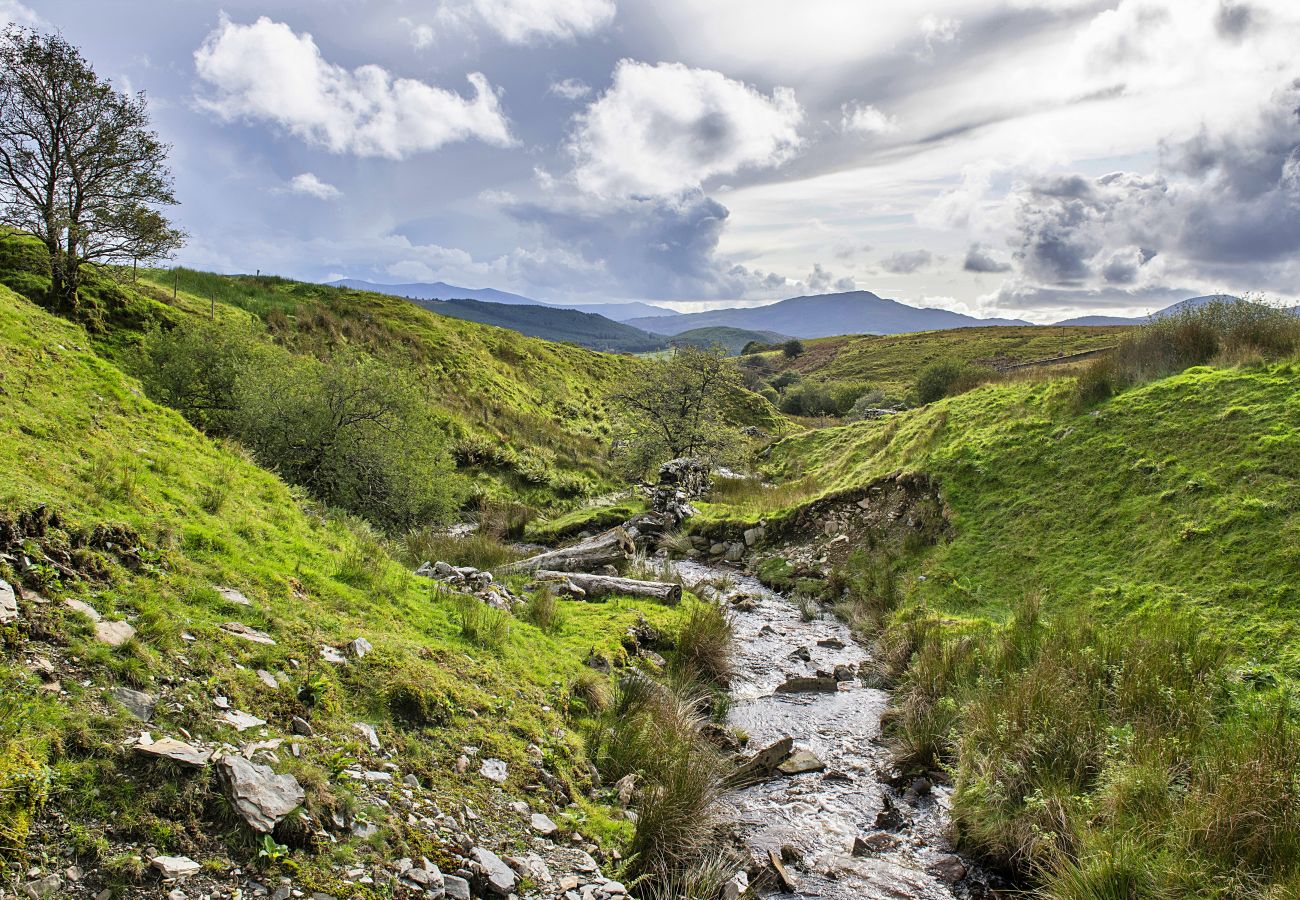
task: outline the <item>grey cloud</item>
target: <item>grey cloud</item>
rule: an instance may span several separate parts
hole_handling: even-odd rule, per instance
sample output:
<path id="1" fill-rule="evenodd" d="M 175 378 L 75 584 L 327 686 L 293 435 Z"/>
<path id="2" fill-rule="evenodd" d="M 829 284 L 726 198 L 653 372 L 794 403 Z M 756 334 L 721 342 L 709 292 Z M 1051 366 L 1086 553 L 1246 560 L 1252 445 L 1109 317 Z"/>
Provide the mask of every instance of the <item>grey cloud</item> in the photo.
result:
<path id="1" fill-rule="evenodd" d="M 856 282 L 852 277 L 846 276 L 835 281 L 834 286 L 836 291 L 843 292 L 854 291 L 857 287 Z"/>
<path id="2" fill-rule="evenodd" d="M 894 274 L 911 274 L 933 263 L 934 257 L 930 250 L 923 249 L 909 251 L 900 251 L 882 260 L 880 264 L 885 271 Z"/>
<path id="3" fill-rule="evenodd" d="M 717 244 L 730 212 L 724 205 L 696 190 L 673 197 L 633 197 L 616 201 L 568 201 L 549 203 L 519 203 L 503 207 L 515 221 L 538 228 L 548 246 L 557 244 L 586 264 L 585 289 L 612 291 L 624 296 L 652 299 L 703 299 L 740 297 L 752 292 L 769 293 L 785 283 L 785 278 L 730 263 L 717 255 Z"/>
<path id="4" fill-rule="evenodd" d="M 1010 271 L 1012 267 L 1011 263 L 996 256 L 991 249 L 978 242 L 970 245 L 965 258 L 963 267 L 965 271 L 976 273 L 1002 273 Z"/>
<path id="5" fill-rule="evenodd" d="M 1255 11 L 1250 5 L 1229 0 L 1222 0 L 1215 18 L 1215 26 L 1218 33 L 1225 38 L 1235 40 L 1240 39 L 1253 26 L 1255 19 Z"/>
<path id="6" fill-rule="evenodd" d="M 820 263 L 815 263 L 813 269 L 805 279 L 805 283 L 808 290 L 813 293 L 825 293 L 831 286 L 834 279 L 831 273 L 827 272 Z"/>

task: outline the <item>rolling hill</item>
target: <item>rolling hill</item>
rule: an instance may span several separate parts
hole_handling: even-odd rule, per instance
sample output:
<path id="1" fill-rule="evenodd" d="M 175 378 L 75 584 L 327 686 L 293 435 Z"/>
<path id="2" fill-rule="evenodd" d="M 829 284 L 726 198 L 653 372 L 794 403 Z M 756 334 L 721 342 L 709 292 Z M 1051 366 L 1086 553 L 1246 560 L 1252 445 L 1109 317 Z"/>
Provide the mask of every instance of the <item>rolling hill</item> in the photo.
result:
<path id="1" fill-rule="evenodd" d="M 671 338 L 670 343 L 675 346 L 683 346 L 688 345 L 706 348 L 716 345 L 725 347 L 729 355 L 738 355 L 744 347 L 752 342 L 764 344 L 773 344 L 785 341 L 789 336 L 769 331 L 758 331 L 728 327 L 702 327 L 678 333 Z"/>
<path id="2" fill-rule="evenodd" d="M 664 338 L 597 314 L 545 306 L 509 305 L 465 299 L 447 300 L 415 300 L 419 306 L 438 314 L 510 329 L 525 335 L 555 342 L 572 343 L 595 350 L 631 353 L 659 350 L 667 346 Z"/>
<path id="3" fill-rule="evenodd" d="M 945 310 L 913 307 L 894 300 L 884 299 L 866 290 L 842 293 L 795 297 L 762 307 L 725 309 L 663 317 L 648 317 L 629 320 L 629 324 L 657 333 L 673 336 L 692 329 L 707 327 L 728 327 L 774 332 L 800 338 L 809 338 L 848 334 L 880 333 L 888 334 L 989 325 L 1028 325 L 1020 320 L 992 319 L 984 320 Z"/>
<path id="4" fill-rule="evenodd" d="M 1155 312 L 1146 317 L 1127 317 L 1100 315 L 1077 317 L 1054 323 L 1063 326 L 1111 326 L 1122 325 L 1127 326 L 1138 325 L 1148 320 L 1165 317 L 1215 301 L 1228 301 L 1238 299 L 1230 295 L 1206 295 L 1183 300 Z"/>
<path id="5" fill-rule="evenodd" d="M 638 301 L 579 304 L 560 304 L 541 301 L 521 295 L 490 288 L 473 289 L 449 284 L 444 282 L 392 284 L 376 283 L 358 279 L 340 279 L 329 283 L 329 286 L 349 288 L 418 300 L 474 300 L 509 305 L 546 307 L 575 310 L 601 315 L 620 322 L 639 317 L 677 315 L 670 309 Z"/>

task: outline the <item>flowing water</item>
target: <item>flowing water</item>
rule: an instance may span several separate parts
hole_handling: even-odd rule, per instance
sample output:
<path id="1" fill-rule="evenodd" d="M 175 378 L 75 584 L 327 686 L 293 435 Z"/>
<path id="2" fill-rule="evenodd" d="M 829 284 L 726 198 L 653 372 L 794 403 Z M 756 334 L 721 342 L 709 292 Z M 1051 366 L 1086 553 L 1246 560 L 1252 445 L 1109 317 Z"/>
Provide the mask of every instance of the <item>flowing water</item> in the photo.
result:
<path id="1" fill-rule="evenodd" d="M 850 900 L 882 898 L 962 898 L 988 896 L 985 878 L 955 857 L 943 833 L 947 820 L 949 789 L 920 783 L 919 790 L 898 791 L 886 784 L 888 753 L 879 741 L 881 716 L 889 702 L 889 693 L 868 687 L 856 677 L 842 683 L 835 692 L 778 693 L 776 689 L 791 678 L 834 672 L 837 666 L 859 671 L 869 656 L 842 622 L 828 615 L 808 622 L 792 602 L 740 573 L 688 561 L 671 563 L 687 584 L 725 576 L 735 584 L 723 594 L 753 598 L 735 617 L 736 642 L 730 723 L 748 734 L 751 752 L 790 736 L 798 749 L 811 751 L 825 766 L 824 770 L 773 778 L 732 793 L 728 799 L 739 834 L 756 859 L 766 859 L 769 849 L 797 861 L 787 867 L 797 883 L 794 895 L 769 888 L 763 897 L 802 896 Z M 873 847 L 853 854 L 855 839 L 871 836 Z"/>

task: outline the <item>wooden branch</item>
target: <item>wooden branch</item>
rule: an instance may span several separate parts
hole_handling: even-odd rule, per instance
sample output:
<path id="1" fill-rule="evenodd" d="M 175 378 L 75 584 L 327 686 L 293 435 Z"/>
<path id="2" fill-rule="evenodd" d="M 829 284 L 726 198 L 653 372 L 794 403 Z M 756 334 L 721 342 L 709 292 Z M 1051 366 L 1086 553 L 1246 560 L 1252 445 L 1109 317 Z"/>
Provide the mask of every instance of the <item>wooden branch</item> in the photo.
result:
<path id="1" fill-rule="evenodd" d="M 681 602 L 682 588 L 678 583 L 647 581 L 611 576 L 543 570 L 534 573 L 537 580 L 541 582 L 558 581 L 561 585 L 570 584 L 582 590 L 586 598 L 593 599 L 614 595 L 646 597 L 668 605 L 676 605 Z"/>
<path id="2" fill-rule="evenodd" d="M 618 565 L 630 559 L 636 550 L 633 540 L 625 529 L 617 527 L 571 546 L 539 554 L 503 567 L 504 572 L 516 572 L 546 569 L 574 572 L 591 571 L 605 565 Z"/>

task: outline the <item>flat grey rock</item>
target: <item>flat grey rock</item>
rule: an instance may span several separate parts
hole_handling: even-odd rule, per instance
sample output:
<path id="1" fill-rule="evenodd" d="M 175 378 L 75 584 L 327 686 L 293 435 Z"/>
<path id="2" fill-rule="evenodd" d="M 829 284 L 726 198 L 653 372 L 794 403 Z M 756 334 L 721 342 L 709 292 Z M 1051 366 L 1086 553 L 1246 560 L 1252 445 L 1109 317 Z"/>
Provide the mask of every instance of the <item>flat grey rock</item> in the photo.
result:
<path id="1" fill-rule="evenodd" d="M 0 579 L 0 625 L 14 621 L 18 618 L 18 609 L 15 591 L 8 582 Z"/>
<path id="2" fill-rule="evenodd" d="M 122 686 L 110 690 L 110 696 L 129 711 L 136 718 L 142 721 L 149 721 L 153 714 L 156 704 L 155 698 L 147 693 Z"/>
<path id="3" fill-rule="evenodd" d="M 246 823 L 256 832 L 270 833 L 276 824 L 304 802 L 305 792 L 295 777 L 289 774 L 277 774 L 268 766 L 255 764 L 239 756 L 223 756 L 218 764 L 218 771 L 227 796 Z"/>
<path id="4" fill-rule="evenodd" d="M 464 879 L 453 875 L 444 875 L 444 888 L 446 900 L 471 900 L 471 894 L 468 882 Z"/>
<path id="5" fill-rule="evenodd" d="M 532 829 L 543 836 L 552 836 L 558 831 L 558 827 L 555 822 L 546 815 L 541 813 L 533 813 L 530 818 L 530 825 Z"/>
<path id="6" fill-rule="evenodd" d="M 159 871 L 165 880 L 178 881 L 198 873 L 201 869 L 201 865 L 188 857 L 180 856 L 158 856 L 151 859 L 151 866 Z"/>
<path id="7" fill-rule="evenodd" d="M 241 592 L 232 588 L 221 586 L 215 586 L 216 592 L 221 596 L 223 600 L 229 603 L 241 606 L 252 606 L 251 600 Z"/>
<path id="8" fill-rule="evenodd" d="M 136 632 L 135 628 L 125 621 L 101 621 L 96 623 L 95 632 L 96 638 L 103 643 L 113 647 L 119 647 L 126 643 L 135 636 Z"/>
<path id="9" fill-rule="evenodd" d="M 134 748 L 139 752 L 157 757 L 169 759 L 181 763 L 198 767 L 206 765 L 211 760 L 212 752 L 172 738 L 165 738 L 152 743 L 137 743 Z"/>
<path id="10" fill-rule="evenodd" d="M 470 859 L 482 872 L 487 889 L 492 893 L 504 897 L 508 896 L 514 891 L 517 881 L 517 877 L 515 873 L 501 858 L 491 851 L 481 847 L 476 847 L 471 850 Z"/>
<path id="11" fill-rule="evenodd" d="M 271 646 L 275 645 L 276 641 L 264 632 L 238 622 L 226 622 L 219 627 L 226 633 L 256 644 Z"/>

